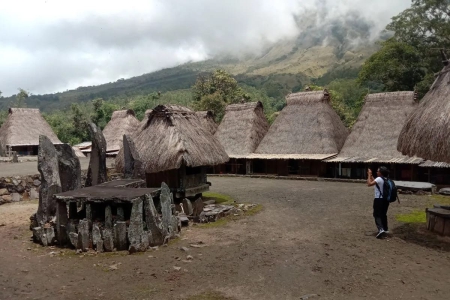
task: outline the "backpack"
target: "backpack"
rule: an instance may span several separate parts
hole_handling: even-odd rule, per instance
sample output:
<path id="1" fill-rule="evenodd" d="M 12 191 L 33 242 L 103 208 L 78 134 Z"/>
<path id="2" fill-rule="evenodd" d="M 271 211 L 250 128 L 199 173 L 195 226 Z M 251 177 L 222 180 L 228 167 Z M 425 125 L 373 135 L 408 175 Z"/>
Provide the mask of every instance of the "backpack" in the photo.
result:
<path id="1" fill-rule="evenodd" d="M 397 187 L 396 187 L 394 182 L 391 179 L 382 177 L 384 181 L 383 187 L 383 191 L 381 191 L 378 185 L 379 184 L 376 184 L 377 188 L 379 191 L 383 199 L 389 202 L 395 202 L 398 198 Z"/>

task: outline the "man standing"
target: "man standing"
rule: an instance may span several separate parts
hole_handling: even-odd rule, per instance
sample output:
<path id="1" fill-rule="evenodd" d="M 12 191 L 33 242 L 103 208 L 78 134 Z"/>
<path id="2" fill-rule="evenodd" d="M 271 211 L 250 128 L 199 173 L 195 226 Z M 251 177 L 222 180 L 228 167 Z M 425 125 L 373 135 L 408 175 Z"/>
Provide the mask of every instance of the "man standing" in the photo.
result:
<path id="1" fill-rule="evenodd" d="M 383 199 L 384 178 L 387 178 L 389 175 L 389 171 L 386 167 L 382 166 L 377 169 L 377 176 L 376 180 L 372 175 L 372 171 L 368 168 L 368 173 L 367 186 L 374 186 L 375 194 L 373 205 L 373 214 L 378 231 L 376 237 L 380 239 L 384 237 L 388 231 L 387 213 L 389 205 L 389 201 Z"/>

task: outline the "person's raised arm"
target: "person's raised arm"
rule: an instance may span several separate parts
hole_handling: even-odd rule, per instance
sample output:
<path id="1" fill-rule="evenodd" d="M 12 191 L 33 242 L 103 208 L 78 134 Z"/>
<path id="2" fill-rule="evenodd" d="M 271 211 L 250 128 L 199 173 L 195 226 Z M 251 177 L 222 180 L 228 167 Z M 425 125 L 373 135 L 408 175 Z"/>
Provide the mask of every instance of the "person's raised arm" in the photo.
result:
<path id="1" fill-rule="evenodd" d="M 373 177 L 372 172 L 370 169 L 368 169 L 367 174 L 368 175 L 367 182 L 367 186 L 373 186 L 377 183 L 376 182 Z"/>

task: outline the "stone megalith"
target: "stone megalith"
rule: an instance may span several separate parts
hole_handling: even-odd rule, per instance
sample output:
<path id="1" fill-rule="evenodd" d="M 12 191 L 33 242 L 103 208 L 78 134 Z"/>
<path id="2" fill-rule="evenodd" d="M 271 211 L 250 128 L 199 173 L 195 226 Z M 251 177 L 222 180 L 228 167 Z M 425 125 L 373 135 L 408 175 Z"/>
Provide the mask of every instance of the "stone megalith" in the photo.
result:
<path id="1" fill-rule="evenodd" d="M 126 135 L 123 135 L 123 144 L 124 166 L 124 178 L 142 178 L 144 174 L 143 169 L 143 165 L 134 143 L 130 136 Z"/>
<path id="2" fill-rule="evenodd" d="M 58 154 L 53 144 L 46 136 L 40 135 L 39 138 L 38 161 L 38 170 L 41 176 L 41 183 L 39 191 L 39 204 L 36 219 L 38 225 L 41 226 L 55 218 L 57 205 L 56 201 L 53 197 L 54 194 L 61 193 L 62 189 L 60 180 L 58 162 Z"/>
<path id="3" fill-rule="evenodd" d="M 169 187 L 163 182 L 161 185 L 160 201 L 161 205 L 162 221 L 162 231 L 163 237 L 165 242 L 174 237 L 178 232 L 178 226 L 174 224 L 178 224 L 177 218 L 173 214 L 173 206 L 174 208 L 173 196 L 171 192 Z"/>
<path id="4" fill-rule="evenodd" d="M 81 169 L 80 162 L 73 149 L 69 144 L 63 144 L 56 147 L 58 154 L 58 160 L 59 174 L 61 183 L 62 191 L 63 192 L 79 189 L 81 188 Z"/>
<path id="5" fill-rule="evenodd" d="M 94 123 L 90 123 L 89 130 L 91 135 L 92 143 L 91 153 L 88 171 L 85 186 L 87 187 L 100 184 L 106 182 L 107 180 L 106 155 L 106 141 L 102 132 Z"/>

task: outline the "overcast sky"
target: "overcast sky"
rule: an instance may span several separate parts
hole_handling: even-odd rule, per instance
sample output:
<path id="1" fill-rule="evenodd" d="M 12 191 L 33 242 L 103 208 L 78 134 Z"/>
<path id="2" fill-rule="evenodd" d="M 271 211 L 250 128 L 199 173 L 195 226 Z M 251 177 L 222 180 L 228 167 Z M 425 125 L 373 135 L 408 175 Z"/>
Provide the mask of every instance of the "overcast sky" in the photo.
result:
<path id="1" fill-rule="evenodd" d="M 19 87 L 35 94 L 51 93 L 88 85 L 95 85 L 143 74 L 190 61 L 204 60 L 222 54 L 239 55 L 258 52 L 271 43 L 297 36 L 304 29 L 297 26 L 294 17 L 317 10 L 326 19 L 343 18 L 354 9 L 374 25 L 373 33 L 381 31 L 392 17 L 410 6 L 410 0 L 279 0 L 135 0 L 117 1 L 79 0 L 75 1 L 53 0 L 4 0 L 0 6 L 0 89 L 5 97 L 16 93 Z"/>

